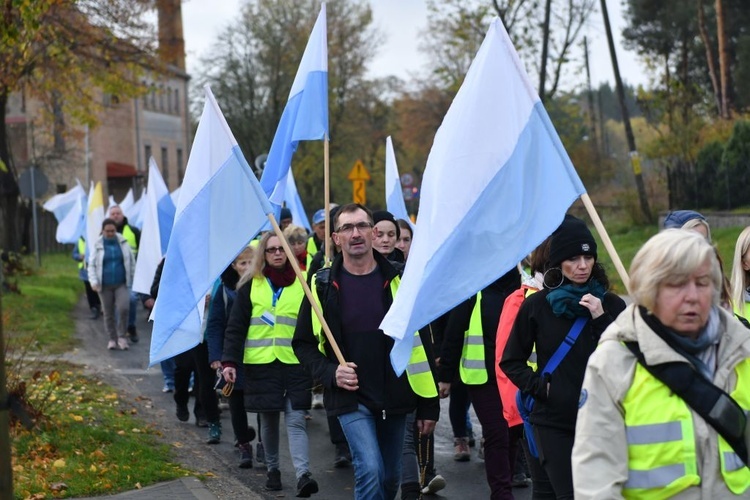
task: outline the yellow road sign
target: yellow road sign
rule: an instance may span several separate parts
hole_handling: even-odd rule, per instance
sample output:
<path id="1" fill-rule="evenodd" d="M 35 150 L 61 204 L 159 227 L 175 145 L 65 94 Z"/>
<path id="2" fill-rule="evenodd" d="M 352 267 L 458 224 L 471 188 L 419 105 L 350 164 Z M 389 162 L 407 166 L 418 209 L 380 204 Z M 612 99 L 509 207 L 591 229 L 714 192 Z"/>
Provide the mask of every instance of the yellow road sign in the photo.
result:
<path id="1" fill-rule="evenodd" d="M 365 205 L 366 203 L 366 188 L 365 181 L 370 180 L 370 175 L 363 163 L 359 160 L 357 160 L 354 165 L 347 178 L 353 183 L 353 202 Z"/>

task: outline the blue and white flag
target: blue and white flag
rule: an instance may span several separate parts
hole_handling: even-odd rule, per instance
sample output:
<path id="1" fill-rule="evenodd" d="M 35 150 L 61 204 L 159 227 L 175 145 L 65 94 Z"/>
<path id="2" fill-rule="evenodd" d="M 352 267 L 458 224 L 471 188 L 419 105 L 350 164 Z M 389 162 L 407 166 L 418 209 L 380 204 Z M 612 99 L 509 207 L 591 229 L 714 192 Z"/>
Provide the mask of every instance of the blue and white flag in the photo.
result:
<path id="1" fill-rule="evenodd" d="M 569 207 L 585 190 L 500 20 L 496 18 L 492 23 L 462 85 L 436 134 L 423 176 L 419 220 L 400 289 L 381 325 L 382 330 L 398 341 L 391 353 L 391 361 L 398 374 L 406 367 L 411 348 L 412 334 L 496 280 L 519 262 L 558 227 Z"/>
<path id="2" fill-rule="evenodd" d="M 290 168 L 287 178 L 285 199 L 287 208 L 289 208 L 292 214 L 293 222 L 295 225 L 306 228 L 309 234 L 312 230 L 312 229 L 302 203 L 301 199 L 297 190 L 296 183 L 293 175 L 293 171 Z"/>
<path id="3" fill-rule="evenodd" d="M 76 186 L 64 193 L 58 194 L 53 196 L 42 205 L 44 209 L 53 213 L 58 223 L 56 231 L 56 241 L 64 244 L 77 243 L 80 236 L 84 235 L 85 231 L 85 217 L 87 205 L 87 196 L 85 191 L 78 180 L 76 180 Z"/>
<path id="4" fill-rule="evenodd" d="M 143 209 L 143 224 L 140 241 L 138 255 L 132 287 L 134 291 L 149 295 L 154 276 L 159 263 L 166 252 L 172 229 L 176 208 L 155 161 L 152 156 L 149 160 L 149 169 L 148 182 Z"/>
<path id="5" fill-rule="evenodd" d="M 406 207 L 403 196 L 403 192 L 401 184 L 393 146 L 391 136 L 388 136 L 386 140 L 385 163 L 385 192 L 387 210 L 397 219 L 403 219 L 407 221 L 412 225 Z"/>
<path id="6" fill-rule="evenodd" d="M 271 203 L 280 206 L 284 200 L 287 175 L 291 166 L 291 160 L 300 140 L 324 140 L 328 135 L 328 83 L 326 6 L 325 2 L 321 6 L 321 10 L 312 31 L 291 89 L 287 104 L 283 112 L 269 152 L 260 182 Z"/>
<path id="7" fill-rule="evenodd" d="M 155 364 L 192 348 L 202 340 L 202 325 L 206 296 L 213 283 L 257 233 L 272 209 L 253 172 L 243 155 L 210 89 L 205 86 L 206 100 L 191 150 L 177 205 L 172 232 L 166 254 L 158 296 L 152 316 L 154 320 L 150 350 L 150 365 Z"/>

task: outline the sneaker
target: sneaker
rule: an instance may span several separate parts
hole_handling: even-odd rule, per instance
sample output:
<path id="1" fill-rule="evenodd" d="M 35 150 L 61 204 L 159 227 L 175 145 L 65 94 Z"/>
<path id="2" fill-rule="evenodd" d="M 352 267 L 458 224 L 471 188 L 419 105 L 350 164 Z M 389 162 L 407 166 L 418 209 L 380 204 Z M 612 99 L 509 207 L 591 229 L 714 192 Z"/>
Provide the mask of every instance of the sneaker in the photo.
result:
<path id="1" fill-rule="evenodd" d="M 252 446 L 249 442 L 237 445 L 240 452 L 240 459 L 239 468 L 246 469 L 253 468 L 253 452 Z"/>
<path id="2" fill-rule="evenodd" d="M 525 488 L 531 486 L 531 479 L 524 474 L 520 473 L 512 476 L 511 486 L 514 488 Z"/>
<path id="3" fill-rule="evenodd" d="M 208 444 L 218 444 L 220 443 L 222 431 L 220 422 L 212 422 L 208 424 L 209 432 L 209 436 L 206 442 Z"/>
<path id="4" fill-rule="evenodd" d="M 179 405 L 178 403 L 176 410 L 176 415 L 179 421 L 184 422 L 188 421 L 190 415 L 188 410 L 187 405 Z"/>
<path id="5" fill-rule="evenodd" d="M 127 350 L 129 349 L 129 345 L 127 339 L 123 337 L 119 337 L 117 343 L 120 350 Z"/>
<path id="6" fill-rule="evenodd" d="M 129 326 L 127 329 L 128 336 L 133 343 L 138 343 L 139 339 L 135 326 Z"/>
<path id="7" fill-rule="evenodd" d="M 421 491 L 422 494 L 434 494 L 446 487 L 446 481 L 441 475 L 437 474 L 430 479 Z"/>
<path id="8" fill-rule="evenodd" d="M 313 393 L 312 400 L 312 408 L 315 409 L 322 409 L 324 408 L 324 404 L 323 395 L 321 394 Z"/>
<path id="9" fill-rule="evenodd" d="M 196 420 L 195 423 L 197 427 L 204 428 L 208 428 L 209 426 L 209 422 L 204 418 L 206 417 L 200 417 L 196 416 Z"/>
<path id="10" fill-rule="evenodd" d="M 256 446 L 256 461 L 260 463 L 265 463 L 265 457 L 263 444 L 262 442 L 258 442 Z"/>
<path id="11" fill-rule="evenodd" d="M 485 439 L 483 438 L 481 438 L 480 442 L 480 446 L 478 450 L 478 458 L 482 460 L 484 460 L 485 456 L 484 455 L 484 447 Z"/>
<path id="12" fill-rule="evenodd" d="M 108 350 L 113 350 L 117 349 L 117 342 L 113 340 L 110 340 L 108 343 Z"/>
<path id="13" fill-rule="evenodd" d="M 97 307 L 92 307 L 90 308 L 91 314 L 90 319 L 93 320 L 95 320 L 99 318 L 100 313 L 100 309 Z"/>
<path id="14" fill-rule="evenodd" d="M 269 491 L 278 491 L 282 490 L 282 486 L 280 476 L 280 472 L 278 469 L 274 469 L 267 472 L 267 480 L 265 485 L 265 489 Z"/>
<path id="15" fill-rule="evenodd" d="M 296 497 L 304 498 L 308 498 L 313 494 L 319 491 L 318 483 L 312 478 L 310 472 L 305 472 L 299 479 L 297 485 L 297 492 Z"/>
<path id="16" fill-rule="evenodd" d="M 458 437 L 454 439 L 454 460 L 460 462 L 464 462 L 469 461 L 471 456 L 467 437 Z"/>
<path id="17" fill-rule="evenodd" d="M 167 384 L 165 384 L 162 390 L 163 393 L 170 393 L 174 392 L 174 387 Z"/>
<path id="18" fill-rule="evenodd" d="M 351 463 L 352 459 L 348 444 L 344 443 L 336 444 L 335 458 L 333 464 L 335 468 L 341 468 L 348 467 Z"/>

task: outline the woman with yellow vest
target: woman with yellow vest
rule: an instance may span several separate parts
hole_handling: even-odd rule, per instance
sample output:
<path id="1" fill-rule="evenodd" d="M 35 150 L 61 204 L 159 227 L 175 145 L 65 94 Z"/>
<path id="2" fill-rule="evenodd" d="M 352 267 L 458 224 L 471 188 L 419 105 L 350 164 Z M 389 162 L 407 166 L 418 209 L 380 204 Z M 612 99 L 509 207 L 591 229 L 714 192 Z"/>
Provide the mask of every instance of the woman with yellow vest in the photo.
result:
<path id="1" fill-rule="evenodd" d="M 234 383 L 237 378 L 237 368 L 243 366 L 245 376 L 245 408 L 260 415 L 260 432 L 265 451 L 265 462 L 267 469 L 266 489 L 270 491 L 282 491 L 281 477 L 279 469 L 279 441 L 280 413 L 284 412 L 290 450 L 297 481 L 297 497 L 307 497 L 318 492 L 318 484 L 311 476 L 309 468 L 309 449 L 305 415 L 311 407 L 312 379 L 300 364 L 292 349 L 291 342 L 304 292 L 284 251 L 280 240 L 274 233 L 267 233 L 260 239 L 253 265 L 241 278 L 237 287 L 237 293 L 226 329 L 221 363 L 225 380 Z"/>
<path id="2" fill-rule="evenodd" d="M 636 254 L 630 269 L 630 286 L 633 302 L 604 333 L 598 348 L 589 361 L 580 397 L 573 460 L 573 472 L 576 498 L 660 498 L 720 499 L 736 496 L 750 498 L 750 470 L 747 466 L 748 435 L 746 417 L 750 404 L 750 336 L 744 326 L 719 304 L 722 276 L 713 247 L 704 238 L 692 231 L 670 229 L 653 236 Z"/>

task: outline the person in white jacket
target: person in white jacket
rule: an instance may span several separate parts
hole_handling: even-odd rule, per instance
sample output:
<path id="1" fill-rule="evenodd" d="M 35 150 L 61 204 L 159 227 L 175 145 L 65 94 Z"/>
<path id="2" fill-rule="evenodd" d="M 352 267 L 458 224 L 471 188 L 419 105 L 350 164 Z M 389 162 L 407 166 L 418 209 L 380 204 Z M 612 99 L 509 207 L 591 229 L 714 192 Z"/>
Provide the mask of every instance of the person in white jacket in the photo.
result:
<path id="1" fill-rule="evenodd" d="M 127 350 L 129 346 L 126 336 L 126 332 L 130 302 L 129 288 L 131 287 L 135 268 L 135 258 L 126 239 L 117 232 L 115 221 L 111 219 L 105 219 L 102 224 L 102 234 L 95 243 L 89 255 L 88 268 L 88 274 L 92 289 L 98 293 L 101 300 L 106 332 L 109 336 L 108 349 L 112 350 L 116 349 Z"/>
<path id="2" fill-rule="evenodd" d="M 731 421 L 745 438 L 736 438 L 732 446 L 682 398 L 649 370 L 664 369 L 667 362 L 682 370 L 680 377 L 688 390 L 680 393 L 688 399 L 697 386 L 722 391 L 737 403 L 739 408 L 727 398 L 719 399 L 733 406 L 734 416 L 746 415 L 750 406 L 750 333 L 732 314 L 719 306 L 722 276 L 713 247 L 700 234 L 682 229 L 669 229 L 652 237 L 635 255 L 630 272 L 630 290 L 634 302 L 606 330 L 588 364 L 581 392 L 572 461 L 575 499 L 660 498 L 712 499 L 734 497 L 750 498 L 750 470 L 746 465 L 748 435 L 744 418 Z M 641 361 L 636 357 L 635 342 L 642 355 Z"/>

